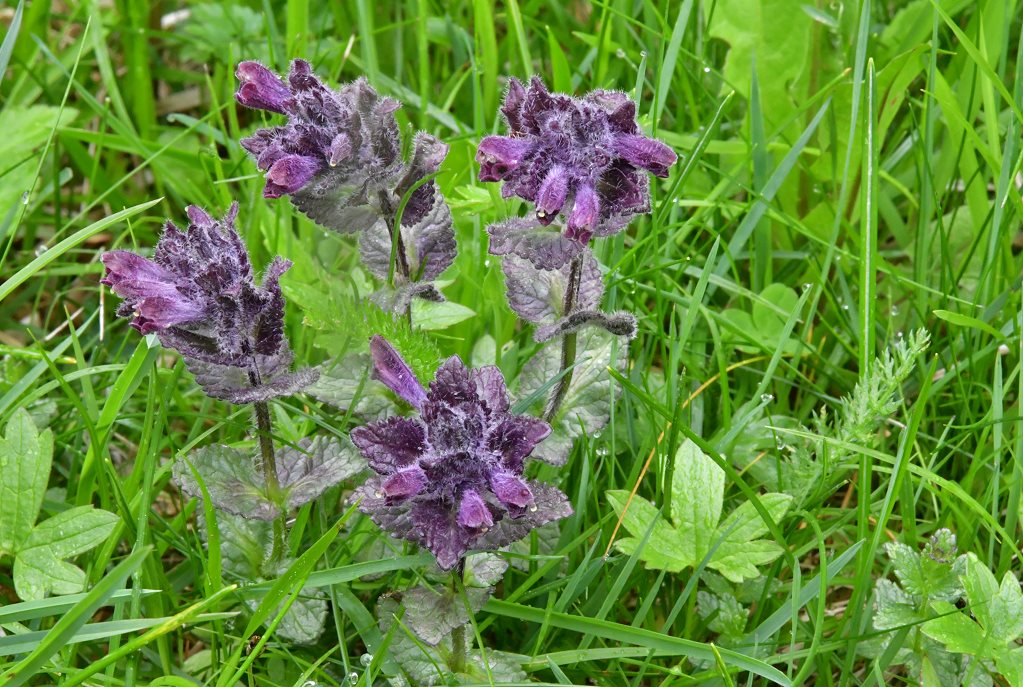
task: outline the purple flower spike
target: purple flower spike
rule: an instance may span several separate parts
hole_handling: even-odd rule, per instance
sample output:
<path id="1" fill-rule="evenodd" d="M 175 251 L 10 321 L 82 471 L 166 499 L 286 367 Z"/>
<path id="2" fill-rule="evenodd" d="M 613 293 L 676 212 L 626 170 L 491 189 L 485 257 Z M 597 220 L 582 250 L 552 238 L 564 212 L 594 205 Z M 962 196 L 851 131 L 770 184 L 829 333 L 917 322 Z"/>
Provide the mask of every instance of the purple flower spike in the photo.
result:
<path id="1" fill-rule="evenodd" d="M 208 395 L 240 404 L 293 393 L 316 380 L 312 371 L 290 373 L 291 352 L 283 333 L 284 301 L 278 279 L 292 264 L 278 257 L 268 266 L 261 286 L 256 282 L 246 248 L 233 225 L 239 207 L 234 203 L 223 220 L 217 220 L 197 206 L 188 206 L 189 228 L 184 232 L 168 220 L 152 260 L 124 251 L 109 251 L 100 257 L 108 272 L 102 281 L 124 299 L 116 314 L 132 318 L 131 325 L 144 334 L 155 332 L 163 345 L 178 350 Z"/>
<path id="2" fill-rule="evenodd" d="M 380 217 L 392 218 L 405 192 L 421 179 L 437 171 L 449 148 L 424 132 L 416 136 L 412 160 L 403 162 L 401 138 L 394 114 L 400 105 L 397 100 L 379 96 L 363 77 L 336 89 L 329 88 L 315 75 L 309 62 L 295 59 L 285 81 L 255 62 L 241 62 L 236 73 L 241 82 L 235 97 L 244 106 L 286 114 L 286 124 L 258 130 L 240 142 L 266 174 L 265 198 L 289 196 L 296 207 L 316 222 L 339 233 L 352 233 L 370 228 Z M 443 199 L 432 180 L 417 188 L 407 206 L 401 225 L 411 228 Z"/>
<path id="3" fill-rule="evenodd" d="M 272 111 L 281 114 L 285 114 L 287 105 L 291 97 L 290 90 L 274 73 L 259 63 L 252 61 L 240 62 L 236 70 L 236 77 L 242 82 L 235 97 L 239 103 L 250 108 Z"/>
<path id="4" fill-rule="evenodd" d="M 592 235 L 605 236 L 620 231 L 634 214 L 649 212 L 650 207 L 648 181 L 644 170 L 664 178 L 677 159 L 676 154 L 662 142 L 643 136 L 636 122 L 635 104 L 623 93 L 597 90 L 579 98 L 548 92 L 541 79 L 534 77 L 527 87 L 512 77 L 502 110 L 509 129 L 509 136 L 488 136 L 481 141 L 476 156 L 482 181 L 503 181 L 502 193 L 505 197 L 516 196 L 535 204 L 537 220 L 546 225 L 561 211 L 568 216 L 567 236 L 584 244 Z"/>
<path id="5" fill-rule="evenodd" d="M 539 419 L 511 414 L 504 379 L 496 366 L 469 370 L 456 355 L 442 365 L 424 398 L 414 405 L 420 410 L 417 418 L 394 417 L 351 430 L 351 438 L 377 474 L 358 490 L 360 509 L 391 534 L 421 544 L 433 552 L 442 569 L 452 569 L 471 548 L 496 548 L 521 538 L 531 529 L 572 513 L 564 494 L 550 485 L 523 479 L 524 460 L 550 432 L 550 427 Z M 403 378 L 393 386 L 388 381 L 411 371 L 386 340 L 376 336 L 371 343 L 378 377 L 405 399 L 405 389 L 412 395 L 423 389 L 414 379 Z"/>

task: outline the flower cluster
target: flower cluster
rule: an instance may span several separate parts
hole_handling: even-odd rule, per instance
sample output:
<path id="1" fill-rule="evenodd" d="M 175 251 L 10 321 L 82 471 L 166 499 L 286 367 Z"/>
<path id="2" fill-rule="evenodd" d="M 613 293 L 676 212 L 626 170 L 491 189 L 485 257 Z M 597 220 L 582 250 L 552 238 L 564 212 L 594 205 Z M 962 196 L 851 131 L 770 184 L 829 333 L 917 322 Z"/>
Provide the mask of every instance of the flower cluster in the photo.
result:
<path id="1" fill-rule="evenodd" d="M 643 136 L 637 124 L 635 103 L 622 92 L 597 90 L 579 98 L 549 92 L 540 78 L 534 77 L 527 88 L 513 77 L 501 110 L 509 128 L 509 136 L 488 136 L 481 141 L 475 158 L 480 165 L 479 180 L 490 182 L 503 181 L 502 196 L 517 196 L 534 204 L 536 221 L 545 226 L 551 224 L 560 213 L 567 214 L 565 236 L 584 244 L 594 235 L 605 236 L 622 229 L 634 214 L 649 212 L 648 180 L 642 169 L 664 178 L 678 156 L 662 142 Z"/>
<path id="2" fill-rule="evenodd" d="M 511 415 L 504 379 L 496 366 L 469 370 L 456 355 L 444 362 L 427 392 L 394 348 L 380 336 L 370 342 L 376 377 L 419 412 L 417 418 L 393 417 L 352 430 L 351 438 L 377 474 L 358 490 L 361 510 L 393 535 L 422 544 L 434 553 L 441 568 L 452 569 L 470 548 L 496 548 L 521 538 L 533 528 L 571 514 L 566 497 L 555 487 L 523 478 L 524 463 L 536 445 L 550 434 L 550 427 L 539 418 Z"/>
<path id="3" fill-rule="evenodd" d="M 292 357 L 283 329 L 285 303 L 278 278 L 292 266 L 290 262 L 277 256 L 267 268 L 262 285 L 257 285 L 246 249 L 233 225 L 239 208 L 235 202 L 222 220 L 216 220 L 196 205 L 186 208 L 190 223 L 186 232 L 167 221 L 152 260 L 124 250 L 109 251 L 100 258 L 108 271 L 102 282 L 124 299 L 116 314 L 131 318 L 131 326 L 143 333 L 156 333 L 163 345 L 178 350 L 209 395 L 241 404 L 293 393 L 316 380 L 314 371 L 288 372 Z"/>
<path id="4" fill-rule="evenodd" d="M 397 236 L 396 269 L 403 292 L 388 295 L 391 303 L 405 307 L 411 295 L 436 299 L 440 296 L 426 284 L 453 263 L 456 250 L 450 210 L 431 176 L 437 172 L 448 151 L 448 146 L 424 131 L 415 136 L 409 161 L 402 160 L 402 143 L 394 113 L 401 106 L 397 100 L 379 96 L 363 77 L 334 90 L 327 87 L 313 72 L 308 61 L 293 60 L 286 82 L 262 65 L 251 61 L 239 63 L 236 74 L 241 83 L 235 98 L 242 105 L 288 116 L 286 124 L 258 130 L 240 142 L 266 173 L 264 196 L 272 199 L 288 195 L 295 206 L 320 225 L 341 233 L 361 232 L 362 260 L 373 274 L 382 279 L 393 278 L 395 270 L 390 266 L 392 236 Z"/>
<path id="5" fill-rule="evenodd" d="M 572 334 L 584 327 L 597 327 L 628 339 L 635 335 L 636 318 L 628 312 L 603 313 L 599 309 L 604 284 L 588 246 L 590 238 L 612 235 L 626 226 L 634 215 L 650 211 L 648 172 L 665 178 L 678 156 L 662 142 L 644 136 L 637 123 L 635 103 L 622 92 L 598 90 L 579 98 L 549 92 L 538 76 L 527 87 L 512 77 L 501 111 L 509 128 L 509 136 L 489 136 L 482 140 L 476 154 L 480 181 L 502 181 L 502 196 L 516 196 L 535 204 L 532 218 L 513 218 L 488 227 L 491 254 L 502 256 L 510 307 L 523 318 L 539 326 L 534 336 L 538 342 Z M 564 230 L 548 228 L 560 214 L 566 216 Z"/>

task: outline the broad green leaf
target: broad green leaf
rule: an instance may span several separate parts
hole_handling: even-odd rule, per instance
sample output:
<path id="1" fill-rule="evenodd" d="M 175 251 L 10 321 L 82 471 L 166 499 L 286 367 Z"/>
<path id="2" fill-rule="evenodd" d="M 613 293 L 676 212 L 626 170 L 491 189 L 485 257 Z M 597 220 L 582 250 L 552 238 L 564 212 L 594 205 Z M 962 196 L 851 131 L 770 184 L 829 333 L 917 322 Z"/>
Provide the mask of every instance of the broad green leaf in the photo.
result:
<path id="1" fill-rule="evenodd" d="M 967 653 L 975 656 L 990 657 L 999 647 L 991 639 L 986 637 L 977 624 L 964 615 L 953 604 L 938 601 L 933 604 L 933 608 L 940 616 L 923 624 L 921 628 L 924 634 L 940 642 L 950 651 L 957 653 Z"/>
<path id="2" fill-rule="evenodd" d="M 81 554 L 101 544 L 110 536 L 120 519 L 117 515 L 88 505 L 73 508 L 57 514 L 36 526 L 32 531 L 19 551 L 19 555 L 24 555 L 34 548 L 45 548 L 49 554 L 60 559 L 67 559 Z"/>
<path id="3" fill-rule="evenodd" d="M 30 190 L 39 162 L 35 152 L 45 144 L 53 129 L 67 124 L 77 116 L 77 111 L 66 107 L 62 113 L 58 107 L 39 105 L 24 107 L 7 104 L 0 111 L 0 130 L 5 134 L 0 140 L 0 159 L 5 161 L 0 172 L 0 217 L 5 216 L 9 208 L 20 201 L 22 194 Z"/>
<path id="4" fill-rule="evenodd" d="M 1001 646 L 1018 638 L 1023 631 L 1023 594 L 1018 581 L 1011 572 L 1006 572 L 1000 586 L 989 568 L 972 553 L 967 555 L 966 571 L 962 578 L 969 604 L 969 610 L 984 629 L 984 633 L 993 641 Z"/>
<path id="5" fill-rule="evenodd" d="M 8 422 L 5 436 L 0 439 L 0 554 L 15 555 L 28 536 L 40 509 L 49 477 L 52 457 L 53 437 L 49 430 L 39 433 L 28 412 L 23 408 L 15 411 Z"/>
<path id="6" fill-rule="evenodd" d="M 995 662 L 999 672 L 1003 675 L 1012 687 L 1019 687 L 1023 686 L 1023 647 L 1017 647 L 1013 649 L 1006 651 L 996 657 Z"/>
<path id="7" fill-rule="evenodd" d="M 731 542 L 746 542 L 763 536 L 768 533 L 768 528 L 763 519 L 751 502 L 744 502 L 737 507 L 717 528 L 714 538 L 723 537 L 722 546 Z M 760 496 L 760 501 L 774 522 L 782 519 L 790 507 L 793 499 L 790 495 L 779 493 L 770 493 Z"/>
<path id="8" fill-rule="evenodd" d="M 13 577 L 15 589 L 19 597 L 25 600 L 36 600 L 44 598 L 48 593 L 61 594 L 74 594 L 83 591 L 86 580 L 85 573 L 75 565 L 58 559 L 42 548 L 34 548 L 16 556 L 13 568 Z"/>
<path id="9" fill-rule="evenodd" d="M 757 566 L 772 562 L 784 552 L 774 541 L 757 540 L 768 532 L 768 528 L 751 502 L 745 502 L 735 509 L 718 527 L 714 534 L 714 540 L 722 539 L 707 566 L 717 570 L 732 582 L 740 582 L 757 577 L 759 573 Z M 760 500 L 774 521 L 779 521 L 788 510 L 792 502 L 790 494 L 770 493 L 762 496 Z"/>
<path id="10" fill-rule="evenodd" d="M 689 566 L 697 564 L 707 555 L 716 539 L 715 530 L 721 516 L 724 488 L 724 471 L 691 440 L 686 439 L 676 452 L 673 471 L 671 515 L 677 533 L 679 545 Z"/>
<path id="11" fill-rule="evenodd" d="M 703 5 L 709 16 L 708 33 L 728 43 L 730 47 L 723 69 L 724 81 L 742 95 L 748 96 L 751 89 L 752 67 L 755 58 L 757 73 L 772 75 L 760 80 L 760 97 L 763 111 L 771 130 L 780 126 L 795 109 L 803 96 L 795 84 L 806 77 L 807 62 L 813 20 L 802 10 L 803 0 L 720 0 L 712 5 Z"/>
<path id="12" fill-rule="evenodd" d="M 701 618 L 710 620 L 707 628 L 730 639 L 737 639 L 742 636 L 748 617 L 748 612 L 732 594 L 715 594 L 699 590 L 697 594 L 697 609 Z"/>
<path id="13" fill-rule="evenodd" d="M 759 566 L 772 562 L 778 558 L 783 552 L 782 548 L 775 542 L 767 540 L 757 540 L 743 543 L 735 542 L 720 545 L 707 566 L 718 571 L 732 582 L 739 583 L 746 579 L 752 579 L 760 575 Z"/>
<path id="14" fill-rule="evenodd" d="M 708 567 L 716 570 L 734 584 L 760 576 L 759 566 L 777 559 L 784 552 L 776 542 L 760 539 L 768 530 L 759 514 L 749 501 L 740 505 L 720 523 L 724 489 L 724 472 L 689 439 L 676 452 L 672 483 L 672 523 L 667 522 L 654 504 L 638 496 L 625 508 L 629 492 L 617 490 L 607 492 L 608 501 L 622 521 L 622 526 L 631 536 L 615 540 L 616 549 L 628 555 L 637 555 L 650 568 L 674 572 L 699 565 L 709 553 Z M 780 520 L 789 509 L 793 497 L 780 493 L 769 493 L 759 497 L 773 520 Z"/>
<path id="15" fill-rule="evenodd" d="M 787 320 L 798 306 L 799 298 L 795 291 L 783 284 L 774 283 L 766 286 L 760 294 L 760 300 L 754 300 L 752 307 L 752 320 L 757 335 L 775 342 L 779 340 Z"/>
<path id="16" fill-rule="evenodd" d="M 434 331 L 446 329 L 475 316 L 476 312 L 466 306 L 450 301 L 436 302 L 419 299 L 413 299 L 411 308 L 413 325 L 418 329 L 426 331 Z"/>
<path id="17" fill-rule="evenodd" d="M 622 490 L 607 491 L 608 500 L 617 515 L 621 517 L 624 510 L 625 515 L 621 525 L 633 536 L 616 540 L 616 547 L 625 554 L 632 555 L 643 541 L 647 537 L 640 557 L 650 567 L 671 572 L 678 572 L 699 562 L 688 557 L 679 540 L 679 533 L 663 518 L 658 510 L 646 499 L 636 496 L 625 510 L 629 492 Z"/>

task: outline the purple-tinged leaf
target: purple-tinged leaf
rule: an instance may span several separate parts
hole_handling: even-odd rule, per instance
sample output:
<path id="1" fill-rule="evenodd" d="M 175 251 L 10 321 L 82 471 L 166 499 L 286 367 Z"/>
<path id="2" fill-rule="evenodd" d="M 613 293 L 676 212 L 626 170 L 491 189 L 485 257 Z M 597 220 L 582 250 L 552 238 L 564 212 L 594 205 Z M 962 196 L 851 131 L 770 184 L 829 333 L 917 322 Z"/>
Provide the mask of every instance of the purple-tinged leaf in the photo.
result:
<path id="1" fill-rule="evenodd" d="M 514 218 L 486 227 L 490 238 L 489 252 L 493 255 L 513 255 L 528 261 L 538 269 L 547 270 L 556 270 L 566 265 L 575 257 L 587 249 L 584 245 L 565 236 L 558 227 L 551 229 L 531 218 Z"/>

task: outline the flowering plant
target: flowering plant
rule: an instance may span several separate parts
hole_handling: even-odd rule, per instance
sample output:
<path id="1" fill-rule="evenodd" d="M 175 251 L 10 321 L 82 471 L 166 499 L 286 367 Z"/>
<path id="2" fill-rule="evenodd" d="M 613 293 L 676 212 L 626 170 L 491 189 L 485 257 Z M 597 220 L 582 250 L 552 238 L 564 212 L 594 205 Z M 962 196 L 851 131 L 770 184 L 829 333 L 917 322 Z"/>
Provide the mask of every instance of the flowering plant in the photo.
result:
<path id="1" fill-rule="evenodd" d="M 393 310 L 407 312 L 411 297 L 443 300 L 431 282 L 454 262 L 456 248 L 449 209 L 433 178 L 448 153 L 448 146 L 426 132 L 415 134 L 410 160 L 402 160 L 402 141 L 394 114 L 401 104 L 392 98 L 380 97 L 363 77 L 336 90 L 330 89 L 314 74 L 308 61 L 294 59 L 286 82 L 258 62 L 241 62 L 235 72 L 241 83 L 235 98 L 244 106 L 288 116 L 284 125 L 261 129 L 240 142 L 266 174 L 265 198 L 288 196 L 298 209 L 322 226 L 344 234 L 359 232 L 363 263 L 377 277 L 387 281 L 391 289 L 378 295 L 378 300 Z"/>
<path id="2" fill-rule="evenodd" d="M 186 232 L 167 220 L 152 260 L 124 250 L 108 251 L 100 257 L 108 272 L 102 282 L 124 299 L 117 312 L 119 316 L 131 318 L 131 326 L 145 334 L 155 332 L 163 345 L 178 350 L 208 396 L 242 404 L 293 394 L 316 380 L 315 370 L 288 371 L 293 357 L 283 331 L 285 303 L 278 280 L 291 266 L 291 262 L 277 256 L 268 266 L 261 284 L 257 284 L 246 248 L 234 226 L 239 206 L 234 202 L 222 220 L 217 220 L 196 205 L 186 208 L 190 222 Z"/>
<path id="3" fill-rule="evenodd" d="M 551 432 L 546 422 L 535 418 L 510 414 L 504 378 L 496 366 L 468 370 L 456 355 L 442 364 L 427 392 L 395 349 L 382 337 L 374 337 L 371 344 L 376 377 L 418 412 L 418 418 L 392 417 L 352 430 L 351 437 L 377 475 L 358 489 L 361 510 L 395 536 L 422 544 L 433 552 L 441 569 L 452 569 L 470 549 L 494 549 L 522 538 L 533 528 L 572 514 L 566 496 L 555 487 L 523 478 L 524 463 L 534 448 Z"/>

